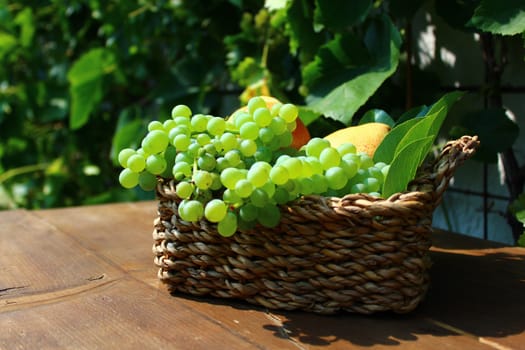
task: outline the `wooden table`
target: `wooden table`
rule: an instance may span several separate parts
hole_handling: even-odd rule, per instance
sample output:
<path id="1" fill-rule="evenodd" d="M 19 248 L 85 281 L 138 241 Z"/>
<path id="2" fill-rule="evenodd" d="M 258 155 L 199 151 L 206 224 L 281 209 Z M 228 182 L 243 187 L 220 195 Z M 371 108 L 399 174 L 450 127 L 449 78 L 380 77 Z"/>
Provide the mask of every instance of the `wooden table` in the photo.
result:
<path id="1" fill-rule="evenodd" d="M 381 314 L 366 316 L 355 314 L 323 316 L 299 312 L 284 312 L 270 311 L 235 301 L 171 296 L 157 280 L 152 251 L 152 222 L 156 214 L 156 205 L 153 201 L 37 211 L 20 210 L 0 212 L 0 349 L 310 349 L 390 349 L 394 347 L 406 349 L 525 349 L 525 249 L 510 247 L 444 232 L 436 233 L 432 253 L 434 265 L 431 271 L 432 284 L 427 298 L 415 311 L 407 315 Z"/>

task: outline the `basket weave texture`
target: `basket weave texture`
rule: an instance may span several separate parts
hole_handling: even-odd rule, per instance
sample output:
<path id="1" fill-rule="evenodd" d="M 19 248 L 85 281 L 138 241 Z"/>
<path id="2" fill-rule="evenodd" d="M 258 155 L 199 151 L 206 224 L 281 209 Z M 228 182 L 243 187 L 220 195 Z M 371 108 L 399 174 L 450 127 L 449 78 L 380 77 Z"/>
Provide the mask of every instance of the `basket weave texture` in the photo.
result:
<path id="1" fill-rule="evenodd" d="M 328 314 L 344 311 L 368 314 L 379 311 L 410 312 L 423 300 L 429 285 L 429 277 L 432 216 L 456 168 L 472 155 L 479 144 L 477 137 L 465 136 L 457 140 L 447 143 L 435 161 L 420 170 L 405 192 L 395 194 L 387 199 L 376 198 L 365 194 L 350 194 L 340 198 L 316 196 L 306 196 L 282 207 L 282 220 L 277 227 L 270 229 L 258 226 L 250 231 L 240 231 L 228 238 L 219 235 L 215 224 L 202 220 L 197 223 L 182 222 L 177 213 L 179 199 L 176 195 L 174 181 L 160 181 L 157 188 L 158 212 L 153 231 L 155 263 L 159 268 L 158 277 L 167 284 L 172 293 L 182 292 L 194 295 L 241 299 L 270 309 L 299 310 Z"/>

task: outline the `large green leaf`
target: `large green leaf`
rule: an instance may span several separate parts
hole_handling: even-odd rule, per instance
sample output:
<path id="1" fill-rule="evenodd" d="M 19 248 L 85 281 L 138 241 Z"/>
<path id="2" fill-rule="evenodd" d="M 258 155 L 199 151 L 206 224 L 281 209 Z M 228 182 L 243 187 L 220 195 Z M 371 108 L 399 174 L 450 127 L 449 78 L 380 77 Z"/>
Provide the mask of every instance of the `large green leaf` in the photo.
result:
<path id="1" fill-rule="evenodd" d="M 396 151 L 398 145 L 409 130 L 422 119 L 420 118 L 414 118 L 405 121 L 402 123 L 395 126 L 385 137 L 375 151 L 374 156 L 374 161 L 377 162 L 391 163 L 395 155 Z"/>
<path id="2" fill-rule="evenodd" d="M 32 41 L 35 30 L 34 19 L 33 13 L 30 7 L 25 7 L 16 17 L 14 22 L 20 26 L 20 34 L 19 41 L 22 46 L 26 47 L 30 46 Z"/>
<path id="3" fill-rule="evenodd" d="M 407 145 L 397 154 L 390 165 L 389 171 L 385 179 L 382 190 L 382 194 L 386 199 L 393 194 L 399 192 L 406 190 L 408 183 L 414 178 L 419 166 L 419 160 L 423 154 L 423 150 L 427 149 L 432 146 L 433 139 L 432 135 L 424 138 L 418 139 Z"/>
<path id="4" fill-rule="evenodd" d="M 103 79 L 105 75 L 111 73 L 115 68 L 116 61 L 114 56 L 111 51 L 101 48 L 97 48 L 89 51 L 79 58 L 68 72 L 67 77 L 70 84 L 70 93 L 72 98 L 70 120 L 70 128 L 77 129 L 83 126 L 88 120 L 90 114 L 96 106 L 101 101 L 103 94 Z"/>
<path id="5" fill-rule="evenodd" d="M 139 141 L 144 137 L 144 121 L 137 115 L 140 111 L 132 109 L 125 109 L 119 115 L 116 129 L 113 137 L 111 146 L 110 157 L 114 165 L 118 165 L 118 153 L 123 149 L 129 147 L 136 149 L 140 146 Z"/>
<path id="6" fill-rule="evenodd" d="M 359 121 L 359 124 L 364 124 L 374 122 L 383 123 L 388 125 L 392 128 L 394 126 L 395 122 L 389 114 L 385 111 L 381 109 L 374 109 L 367 111 Z"/>
<path id="7" fill-rule="evenodd" d="M 399 58 L 399 50 L 401 41 L 399 33 L 390 20 L 386 16 L 370 23 L 365 38 L 365 44 L 372 58 L 369 64 L 357 66 L 343 66 L 342 70 L 324 72 L 322 68 L 319 69 L 323 72 L 319 79 L 313 80 L 312 85 L 308 87 L 308 95 L 306 99 L 309 108 L 342 122 L 347 125 L 351 122 L 353 115 L 374 93 L 385 80 L 396 71 Z M 318 57 L 318 64 L 326 66 L 323 57 Z M 309 80 L 309 76 L 303 76 L 304 80 Z"/>
<path id="8" fill-rule="evenodd" d="M 4 55 L 6 55 L 9 51 L 15 47 L 17 43 L 17 39 L 14 36 L 7 33 L 0 32 L 0 59 L 2 59 Z"/>
<path id="9" fill-rule="evenodd" d="M 513 35 L 525 32 L 525 1 L 521 0 L 481 0 L 480 4 L 475 10 L 474 14 L 468 23 L 468 25 L 482 30 L 482 31 L 505 35 Z"/>
<path id="10" fill-rule="evenodd" d="M 315 24 L 318 29 L 325 27 L 337 31 L 341 30 L 361 22 L 365 19 L 372 7 L 372 0 L 333 1 L 316 0 L 314 16 Z"/>

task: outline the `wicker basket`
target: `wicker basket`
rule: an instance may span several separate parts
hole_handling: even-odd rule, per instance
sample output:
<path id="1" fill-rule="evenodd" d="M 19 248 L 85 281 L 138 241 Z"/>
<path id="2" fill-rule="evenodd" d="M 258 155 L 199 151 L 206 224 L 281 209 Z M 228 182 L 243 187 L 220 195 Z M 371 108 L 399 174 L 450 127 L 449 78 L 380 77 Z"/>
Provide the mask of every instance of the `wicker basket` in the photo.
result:
<path id="1" fill-rule="evenodd" d="M 374 198 L 365 194 L 351 194 L 341 198 L 329 198 L 317 196 L 306 196 L 282 208 L 282 222 L 274 229 L 257 228 L 249 231 L 238 232 L 230 238 L 224 238 L 217 233 L 216 225 L 203 220 L 196 224 L 182 221 L 177 215 L 178 198 L 175 194 L 173 181 L 160 182 L 157 190 L 158 200 L 158 216 L 153 234 L 155 263 L 159 268 L 158 277 L 169 286 L 170 291 L 227 298 L 237 298 L 271 309 L 291 310 L 296 309 L 328 314 L 343 311 L 357 312 L 366 314 L 379 311 L 408 312 L 414 309 L 424 297 L 429 284 L 428 269 L 430 265 L 428 252 L 431 245 L 432 215 L 456 168 L 473 154 L 479 143 L 476 137 L 465 136 L 447 144 L 434 162 L 421 170 L 406 192 L 396 194 L 387 199 Z"/>

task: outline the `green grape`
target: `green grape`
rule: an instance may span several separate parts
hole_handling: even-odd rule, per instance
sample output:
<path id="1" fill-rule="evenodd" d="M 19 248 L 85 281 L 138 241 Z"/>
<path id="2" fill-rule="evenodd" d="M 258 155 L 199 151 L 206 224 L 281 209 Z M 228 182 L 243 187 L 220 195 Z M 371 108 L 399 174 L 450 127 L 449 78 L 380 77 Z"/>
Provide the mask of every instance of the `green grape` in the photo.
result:
<path id="1" fill-rule="evenodd" d="M 367 169 L 366 169 L 369 176 L 370 177 L 376 178 L 381 184 L 384 180 L 383 172 L 378 168 L 374 165 L 375 166 L 370 167 Z"/>
<path id="2" fill-rule="evenodd" d="M 243 204 L 243 200 L 234 190 L 230 189 L 226 189 L 223 193 L 222 198 L 224 202 L 233 206 L 238 206 Z"/>
<path id="3" fill-rule="evenodd" d="M 147 129 L 149 131 L 158 130 L 165 131 L 164 126 L 161 122 L 157 121 L 152 121 L 148 124 Z"/>
<path id="4" fill-rule="evenodd" d="M 378 179 L 374 177 L 369 177 L 364 180 L 363 183 L 366 187 L 366 191 L 364 192 L 375 192 L 379 191 L 381 185 Z"/>
<path id="5" fill-rule="evenodd" d="M 274 135 L 280 135 L 287 131 L 287 124 L 285 120 L 283 119 L 277 116 L 278 117 L 273 117 L 271 122 L 269 126 L 272 131 L 273 131 Z"/>
<path id="6" fill-rule="evenodd" d="M 295 119 L 294 121 L 290 122 L 287 123 L 287 130 L 291 133 L 296 129 L 297 125 L 297 123 Z"/>
<path id="7" fill-rule="evenodd" d="M 212 172 L 210 174 L 212 177 L 212 182 L 209 189 L 214 191 L 223 188 L 223 186 L 220 180 L 220 176 L 218 173 Z"/>
<path id="8" fill-rule="evenodd" d="M 249 113 L 253 115 L 257 109 L 262 108 L 266 108 L 266 103 L 262 97 L 257 96 L 250 98 L 250 99 L 247 104 L 248 110 Z"/>
<path id="9" fill-rule="evenodd" d="M 192 172 L 192 168 L 191 168 L 190 164 L 189 164 L 185 162 L 176 162 L 173 167 L 172 171 L 173 177 L 177 180 L 181 180 L 187 177 L 190 177 Z"/>
<path id="10" fill-rule="evenodd" d="M 269 143 L 274 139 L 275 135 L 271 128 L 269 127 L 261 127 L 259 131 L 259 138 L 264 144 L 268 144 Z"/>
<path id="11" fill-rule="evenodd" d="M 241 126 L 247 122 L 253 121 L 253 119 L 251 115 L 248 113 L 243 111 L 235 114 L 234 120 L 234 124 L 236 129 L 240 129 Z"/>
<path id="12" fill-rule="evenodd" d="M 173 146 L 179 151 L 186 151 L 190 145 L 191 143 L 191 138 L 188 136 L 184 134 L 178 134 L 180 135 L 176 135 L 172 141 Z"/>
<path id="13" fill-rule="evenodd" d="M 238 147 L 244 157 L 250 157 L 252 156 L 256 153 L 257 149 L 257 144 L 252 140 L 242 140 Z"/>
<path id="14" fill-rule="evenodd" d="M 223 219 L 218 223 L 217 227 L 219 234 L 225 237 L 229 237 L 231 236 L 236 232 L 237 228 L 237 216 L 234 212 L 229 211 Z"/>
<path id="15" fill-rule="evenodd" d="M 341 157 L 337 151 L 337 150 L 331 147 L 329 147 L 322 150 L 319 156 L 319 160 L 324 170 L 334 167 L 336 167 L 340 164 L 341 158 Z"/>
<path id="16" fill-rule="evenodd" d="M 284 204 L 288 202 L 290 198 L 288 191 L 282 187 L 279 186 L 275 188 L 275 192 L 273 198 L 274 201 L 278 204 Z"/>
<path id="17" fill-rule="evenodd" d="M 145 167 L 148 172 L 155 175 L 161 174 L 166 169 L 167 165 L 167 163 L 163 156 L 158 154 L 153 154 L 155 155 L 151 155 L 146 158 L 146 163 Z"/>
<path id="18" fill-rule="evenodd" d="M 216 167 L 215 167 L 217 171 L 221 172 L 227 168 L 234 167 L 236 167 L 230 163 L 229 160 L 224 157 L 218 157 L 216 160 Z"/>
<path id="19" fill-rule="evenodd" d="M 271 109 L 271 114 L 273 117 L 277 117 L 279 116 L 279 112 L 282 105 L 282 103 L 278 102 L 273 105 Z"/>
<path id="20" fill-rule="evenodd" d="M 248 171 L 246 178 L 257 188 L 263 186 L 268 180 L 272 167 L 269 163 L 262 161 L 258 161 L 252 165 Z"/>
<path id="21" fill-rule="evenodd" d="M 308 195 L 313 193 L 315 188 L 314 187 L 314 182 L 312 178 L 308 177 L 303 177 L 297 180 L 300 182 L 301 191 L 303 195 Z"/>
<path id="22" fill-rule="evenodd" d="M 219 136 L 223 134 L 226 128 L 226 123 L 224 119 L 220 117 L 212 117 L 208 122 L 207 126 L 207 130 L 211 135 L 215 136 Z"/>
<path id="23" fill-rule="evenodd" d="M 135 153 L 137 152 L 133 149 L 129 148 L 125 148 L 120 151 L 118 155 L 118 161 L 120 165 L 124 168 L 127 167 L 127 162 L 130 156 L 137 154 Z"/>
<path id="24" fill-rule="evenodd" d="M 286 183 L 289 179 L 289 175 L 288 171 L 284 166 L 276 165 L 270 170 L 269 174 L 271 181 L 277 185 L 281 185 Z"/>
<path id="25" fill-rule="evenodd" d="M 255 188 L 252 192 L 249 197 L 250 198 L 250 202 L 257 207 L 262 207 L 269 203 L 270 199 L 267 193 L 261 188 Z"/>
<path id="26" fill-rule="evenodd" d="M 380 170 L 384 168 L 386 165 L 387 167 L 387 164 L 383 162 L 378 162 L 374 164 L 374 167 Z"/>
<path id="27" fill-rule="evenodd" d="M 208 153 L 204 153 L 198 158 L 197 163 L 198 167 L 203 170 L 210 171 L 211 171 L 216 167 L 217 163 L 217 162 L 214 156 L 213 156 Z"/>
<path id="28" fill-rule="evenodd" d="M 274 166 L 277 165 L 282 165 L 285 160 L 292 158 L 290 155 L 286 154 L 281 154 L 281 155 L 277 157 L 275 161 Z"/>
<path id="29" fill-rule="evenodd" d="M 205 115 L 201 114 L 195 114 L 197 115 L 193 115 L 190 121 L 191 128 L 193 132 L 197 132 L 200 133 L 206 131 L 209 118 Z"/>
<path id="30" fill-rule="evenodd" d="M 250 230 L 254 228 L 257 222 L 256 220 L 250 221 L 246 221 L 239 217 L 238 218 L 237 225 L 237 229 L 241 231 L 246 231 Z"/>
<path id="31" fill-rule="evenodd" d="M 173 139 L 178 135 L 185 135 L 189 137 L 191 136 L 191 131 L 189 127 L 185 125 L 178 125 L 180 126 L 176 126 L 169 131 L 168 135 L 168 139 L 172 141 L 173 144 Z"/>
<path id="32" fill-rule="evenodd" d="M 256 220 L 258 216 L 258 209 L 254 204 L 250 203 L 246 203 L 239 208 L 239 218 L 240 218 L 245 221 L 250 222 Z"/>
<path id="33" fill-rule="evenodd" d="M 178 211 L 179 215 L 181 219 L 187 221 L 192 222 L 196 222 L 203 217 L 204 209 L 203 205 L 200 201 L 196 200 L 184 200 L 179 204 Z"/>
<path id="34" fill-rule="evenodd" d="M 325 173 L 325 177 L 326 177 L 328 183 L 328 187 L 331 189 L 338 190 L 343 188 L 346 184 L 348 180 L 344 170 L 340 167 L 332 167 L 328 169 L 327 169 Z"/>
<path id="35" fill-rule="evenodd" d="M 330 147 L 330 142 L 327 140 L 317 137 L 313 137 L 315 138 L 311 138 L 305 146 L 306 155 L 318 158 L 323 150 Z"/>
<path id="36" fill-rule="evenodd" d="M 269 109 L 265 107 L 261 108 L 259 108 L 254 111 L 253 115 L 253 119 L 256 124 L 261 127 L 264 127 L 269 126 L 272 120 L 272 116 L 271 113 Z"/>
<path id="37" fill-rule="evenodd" d="M 169 139 L 168 135 L 165 131 L 161 130 L 151 130 L 142 141 L 141 145 L 146 153 L 151 154 L 160 153 L 165 150 L 169 143 Z"/>
<path id="38" fill-rule="evenodd" d="M 168 164 L 173 164 L 177 155 L 177 151 L 174 147 L 170 146 L 168 146 L 164 152 L 162 154 L 164 158 Z"/>
<path id="39" fill-rule="evenodd" d="M 343 156 L 342 155 L 342 160 L 347 161 L 351 161 L 357 164 L 358 168 L 360 168 L 361 162 L 361 157 L 359 156 L 361 155 L 348 153 Z"/>
<path id="40" fill-rule="evenodd" d="M 368 154 L 363 152 L 359 154 L 360 160 L 360 168 L 365 169 L 366 169 L 373 166 L 374 164 L 373 160 L 372 159 Z"/>
<path id="41" fill-rule="evenodd" d="M 155 189 L 157 184 L 157 179 L 155 175 L 151 173 L 147 172 L 143 172 L 139 174 L 138 183 L 141 188 L 145 191 L 150 191 Z"/>
<path id="42" fill-rule="evenodd" d="M 182 105 L 177 105 L 172 109 L 171 114 L 172 118 L 174 118 L 178 116 L 182 116 L 187 118 L 191 118 L 190 117 L 192 113 L 191 109 L 188 106 L 184 105 L 180 104 Z"/>
<path id="43" fill-rule="evenodd" d="M 267 204 L 267 205 L 259 209 L 258 222 L 265 227 L 270 228 L 274 228 L 279 224 L 281 217 L 281 213 L 279 208 L 275 205 L 271 204 Z"/>
<path id="44" fill-rule="evenodd" d="M 325 176 L 321 174 L 313 174 L 311 178 L 313 183 L 312 185 L 313 187 L 313 193 L 320 194 L 322 194 L 328 191 L 328 182 Z"/>
<path id="45" fill-rule="evenodd" d="M 357 183 L 351 186 L 351 193 L 365 193 L 366 191 L 366 185 L 362 183 Z"/>
<path id="46" fill-rule="evenodd" d="M 356 152 L 356 146 L 351 143 L 347 142 L 342 144 L 337 147 L 337 150 L 341 156 L 343 156 L 347 154 L 355 154 Z"/>
<path id="47" fill-rule="evenodd" d="M 386 179 L 390 168 L 390 165 L 387 165 L 381 168 L 382 175 L 383 173 L 383 178 Z"/>
<path id="48" fill-rule="evenodd" d="M 208 171 L 202 170 L 197 170 L 193 175 L 193 180 L 195 184 L 195 186 L 199 189 L 204 190 L 208 189 L 211 185 L 213 181 L 213 179 L 211 175 Z"/>
<path id="49" fill-rule="evenodd" d="M 182 116 L 178 116 L 173 119 L 176 125 L 179 126 L 183 125 L 191 129 L 191 123 L 190 119 L 187 118 Z"/>
<path id="50" fill-rule="evenodd" d="M 262 146 L 260 148 L 259 146 L 256 152 L 255 151 L 254 157 L 256 161 L 270 162 L 272 158 L 272 152 L 269 148 Z"/>
<path id="51" fill-rule="evenodd" d="M 206 205 L 204 211 L 204 215 L 207 220 L 211 222 L 219 222 L 224 219 L 227 213 L 227 207 L 223 200 L 217 199 L 211 199 Z"/>
<path id="52" fill-rule="evenodd" d="M 210 143 L 203 146 L 203 148 L 204 152 L 209 154 L 213 155 L 217 154 L 217 149 L 213 143 Z"/>
<path id="53" fill-rule="evenodd" d="M 309 178 L 310 177 L 314 174 L 314 170 L 312 165 L 306 159 L 306 157 L 302 156 L 298 157 L 302 164 L 302 172 L 301 177 L 305 177 Z"/>
<path id="54" fill-rule="evenodd" d="M 240 163 L 241 159 L 241 154 L 239 150 L 233 149 L 229 151 L 227 151 L 224 155 L 224 157 L 228 162 L 231 166 L 235 167 L 236 165 Z"/>
<path id="55" fill-rule="evenodd" d="M 260 187 L 263 191 L 265 191 L 268 196 L 270 199 L 274 196 L 275 192 L 276 186 L 271 180 L 268 180 L 264 185 Z"/>
<path id="56" fill-rule="evenodd" d="M 120 172 L 119 177 L 119 182 L 124 188 L 129 189 L 134 187 L 138 185 L 139 181 L 139 174 L 136 172 L 134 172 L 127 168 L 125 168 Z"/>
<path id="57" fill-rule="evenodd" d="M 312 174 L 323 174 L 323 168 L 318 158 L 317 158 L 313 156 L 307 156 L 304 160 L 308 163 L 312 170 Z"/>
<path id="58" fill-rule="evenodd" d="M 213 195 L 210 189 L 202 189 L 196 188 L 194 198 L 195 199 L 204 204 L 205 203 L 206 203 L 212 199 L 213 199 Z"/>
<path id="59" fill-rule="evenodd" d="M 293 138 L 293 136 L 291 132 L 286 131 L 283 133 L 277 138 L 275 139 L 279 140 L 279 146 L 280 148 L 284 148 L 288 147 L 292 144 Z"/>
<path id="60" fill-rule="evenodd" d="M 279 116 L 285 120 L 288 123 L 294 122 L 298 115 L 298 110 L 296 106 L 292 104 L 287 103 L 282 105 L 279 110 Z"/>
<path id="61" fill-rule="evenodd" d="M 381 193 L 379 192 L 369 192 L 368 194 L 374 197 L 378 197 L 379 198 L 381 197 Z"/>
<path id="62" fill-rule="evenodd" d="M 211 139 L 209 135 L 205 133 L 201 133 L 196 136 L 196 140 L 199 145 L 204 146 L 210 143 L 211 141 Z"/>
<path id="63" fill-rule="evenodd" d="M 226 168 L 221 172 L 220 177 L 221 182 L 227 189 L 231 189 L 232 190 L 236 188 L 237 182 L 245 178 L 245 176 L 242 170 L 235 168 Z"/>
<path id="64" fill-rule="evenodd" d="M 302 163 L 299 159 L 291 157 L 290 157 L 282 162 L 282 166 L 285 167 L 288 172 L 289 176 L 290 179 L 294 179 L 299 177 L 301 175 L 302 171 Z"/>
<path id="65" fill-rule="evenodd" d="M 241 179 L 236 183 L 235 187 L 235 191 L 241 198 L 245 198 L 249 197 L 254 189 L 254 187 L 252 183 L 246 179 Z"/>
<path id="66" fill-rule="evenodd" d="M 352 178 L 356 175 L 359 168 L 357 163 L 351 160 L 346 159 L 348 158 L 343 158 L 341 161 L 339 166 L 344 170 L 346 175 L 348 179 Z"/>
<path id="67" fill-rule="evenodd" d="M 191 183 L 187 181 L 180 181 L 176 186 L 176 193 L 179 198 L 184 199 L 189 199 L 193 193 L 194 191 L 194 185 Z"/>
<path id="68" fill-rule="evenodd" d="M 232 150 L 237 147 L 238 142 L 237 139 L 236 135 L 230 132 L 226 132 L 220 136 L 220 142 L 222 143 L 223 149 L 226 152 Z"/>
<path id="69" fill-rule="evenodd" d="M 128 168 L 132 171 L 138 173 L 144 170 L 146 164 L 144 156 L 137 154 L 136 154 L 129 157 L 127 163 L 127 168 Z"/>
<path id="70" fill-rule="evenodd" d="M 189 153 L 185 152 L 180 152 L 176 154 L 175 161 L 176 163 L 180 162 L 184 162 L 190 164 L 192 164 L 194 160 L 194 156 L 193 158 Z"/>
<path id="71" fill-rule="evenodd" d="M 192 141 L 186 151 L 188 155 L 189 155 L 194 158 L 198 158 L 196 157 L 201 153 L 202 147 L 202 146 L 193 140 Z"/>
<path id="72" fill-rule="evenodd" d="M 216 138 L 212 140 L 212 144 L 215 149 L 216 152 L 213 154 L 217 153 L 222 154 L 224 153 L 224 146 L 220 140 L 221 139 Z"/>
<path id="73" fill-rule="evenodd" d="M 164 121 L 163 126 L 164 130 L 169 133 L 172 129 L 176 127 L 176 122 L 172 119 L 168 119 Z"/>
<path id="74" fill-rule="evenodd" d="M 259 128 L 255 122 L 246 122 L 240 127 L 239 132 L 240 137 L 245 140 L 254 140 L 258 138 Z"/>

